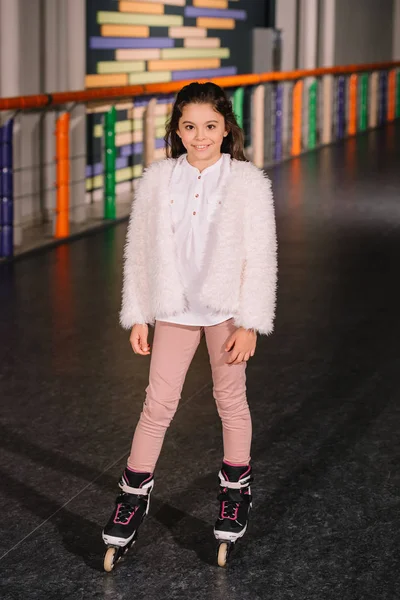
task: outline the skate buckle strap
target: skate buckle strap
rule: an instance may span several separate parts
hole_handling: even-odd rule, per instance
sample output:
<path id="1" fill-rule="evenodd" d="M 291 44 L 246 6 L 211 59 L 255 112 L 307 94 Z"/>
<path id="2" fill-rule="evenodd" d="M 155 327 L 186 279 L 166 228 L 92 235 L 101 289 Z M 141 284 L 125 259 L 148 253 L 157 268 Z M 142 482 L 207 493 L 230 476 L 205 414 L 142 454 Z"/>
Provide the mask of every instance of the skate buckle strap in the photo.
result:
<path id="1" fill-rule="evenodd" d="M 140 488 L 136 488 L 128 486 L 125 482 L 121 482 L 120 481 L 119 486 L 125 493 L 132 494 L 140 496 L 147 496 L 152 490 L 154 484 L 154 480 L 152 478 L 152 480 L 146 483 Z"/>
<path id="2" fill-rule="evenodd" d="M 248 487 L 252 480 L 252 475 L 250 474 L 247 476 L 236 482 L 233 482 L 226 480 L 221 471 L 219 472 L 219 476 L 220 482 L 222 487 L 230 489 L 242 489 Z"/>

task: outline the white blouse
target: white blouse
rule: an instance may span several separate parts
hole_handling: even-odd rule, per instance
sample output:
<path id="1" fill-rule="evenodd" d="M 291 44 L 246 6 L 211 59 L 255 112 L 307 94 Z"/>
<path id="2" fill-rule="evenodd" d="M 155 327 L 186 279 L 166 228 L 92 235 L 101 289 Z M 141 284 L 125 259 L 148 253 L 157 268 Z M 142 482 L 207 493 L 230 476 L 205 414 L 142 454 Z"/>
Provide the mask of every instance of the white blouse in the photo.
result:
<path id="1" fill-rule="evenodd" d="M 207 266 L 206 256 L 210 232 L 210 226 L 221 203 L 220 196 L 221 190 L 230 175 L 231 169 L 231 158 L 229 154 L 222 154 L 221 158 L 215 163 L 201 172 L 187 161 L 187 153 L 178 158 L 173 171 L 169 186 L 171 219 L 174 236 L 177 264 L 182 283 L 184 287 L 188 305 L 184 312 L 161 320 L 168 322 L 190 326 L 213 326 L 231 318 L 232 314 L 213 313 L 199 302 L 199 283 L 203 276 L 204 262 Z"/>

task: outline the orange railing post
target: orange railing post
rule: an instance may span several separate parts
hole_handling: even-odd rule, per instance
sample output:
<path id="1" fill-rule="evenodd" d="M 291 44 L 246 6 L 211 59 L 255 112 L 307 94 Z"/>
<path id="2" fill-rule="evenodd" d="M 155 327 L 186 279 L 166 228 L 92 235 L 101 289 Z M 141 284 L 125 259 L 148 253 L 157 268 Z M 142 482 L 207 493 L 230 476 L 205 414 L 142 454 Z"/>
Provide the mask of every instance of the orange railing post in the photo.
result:
<path id="1" fill-rule="evenodd" d="M 55 238 L 62 238 L 69 235 L 69 208 L 70 186 L 70 170 L 69 147 L 69 136 L 70 114 L 65 112 L 56 122 L 56 186 L 57 190 L 56 199 L 56 211 Z"/>
<path id="2" fill-rule="evenodd" d="M 357 113 L 358 91 L 358 75 L 354 74 L 350 76 L 349 87 L 349 114 L 348 131 L 348 135 L 355 135 L 357 132 Z"/>
<path id="3" fill-rule="evenodd" d="M 292 139 L 291 154 L 294 156 L 300 155 L 302 146 L 301 140 L 302 126 L 302 107 L 303 85 L 303 81 L 301 80 L 296 82 L 293 89 L 292 110 Z"/>
<path id="4" fill-rule="evenodd" d="M 388 121 L 392 121 L 395 119 L 396 107 L 396 70 L 392 69 L 389 73 L 388 80 Z"/>

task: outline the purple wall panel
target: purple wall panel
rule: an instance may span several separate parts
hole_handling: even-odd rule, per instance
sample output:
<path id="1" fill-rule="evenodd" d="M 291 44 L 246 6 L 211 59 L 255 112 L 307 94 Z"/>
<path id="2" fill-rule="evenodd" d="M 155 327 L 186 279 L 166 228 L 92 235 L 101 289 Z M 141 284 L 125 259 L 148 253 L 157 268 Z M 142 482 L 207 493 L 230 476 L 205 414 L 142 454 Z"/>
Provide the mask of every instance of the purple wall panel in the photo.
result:
<path id="1" fill-rule="evenodd" d="M 153 48 L 170 48 L 174 47 L 174 40 L 169 38 L 162 37 L 142 38 L 122 38 L 90 37 L 89 44 L 90 49 L 130 49 Z"/>
<path id="2" fill-rule="evenodd" d="M 217 69 L 194 70 L 180 71 L 176 71 L 172 72 L 172 80 L 177 81 L 189 79 L 197 80 L 198 79 L 210 78 L 227 76 L 236 75 L 237 71 L 237 67 L 224 67 Z"/>
<path id="3" fill-rule="evenodd" d="M 200 17 L 225 18 L 231 18 L 237 20 L 243 20 L 243 21 L 247 19 L 247 15 L 246 11 L 242 10 L 230 10 L 202 8 L 198 8 L 190 6 L 185 8 L 185 16 L 193 18 Z"/>

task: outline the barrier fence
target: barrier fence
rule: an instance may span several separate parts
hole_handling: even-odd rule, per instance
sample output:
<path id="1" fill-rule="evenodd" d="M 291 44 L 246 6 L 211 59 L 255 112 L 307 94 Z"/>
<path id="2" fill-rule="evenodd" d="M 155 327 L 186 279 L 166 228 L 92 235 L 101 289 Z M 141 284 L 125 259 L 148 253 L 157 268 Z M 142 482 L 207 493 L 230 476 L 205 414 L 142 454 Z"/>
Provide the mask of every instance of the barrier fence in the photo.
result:
<path id="1" fill-rule="evenodd" d="M 172 107 L 174 95 L 186 82 L 97 89 L 75 92 L 0 99 L 0 112 L 8 116 L 0 129 L 0 259 L 12 257 L 16 248 L 23 247 L 23 235 L 19 234 L 18 247 L 14 238 L 14 209 L 17 203 L 23 203 L 27 193 L 23 188 L 24 171 L 51 171 L 54 175 L 54 184 L 49 186 L 54 192 L 54 202 L 41 217 L 51 223 L 51 235 L 58 240 L 68 237 L 71 231 L 71 190 L 82 197 L 85 205 L 103 202 L 103 219 L 116 220 L 121 183 L 132 192 L 132 182 L 140 177 L 143 167 L 164 156 L 163 132 Z M 260 168 L 384 124 L 400 117 L 400 62 L 392 62 L 301 71 L 268 73 L 219 78 L 214 80 L 228 91 L 240 126 L 244 128 L 247 156 Z M 46 162 L 40 156 L 37 164 L 16 169 L 13 165 L 18 149 L 14 145 L 16 124 L 25 114 L 53 115 L 55 123 L 55 161 Z M 88 127 L 86 159 L 86 177 L 71 180 L 71 162 L 80 157 L 71 153 L 70 131 L 75 110 L 84 107 Z M 14 193 L 17 178 L 21 194 Z M 97 153 L 92 150 L 98 141 Z M 37 196 L 44 192 L 42 187 Z"/>

